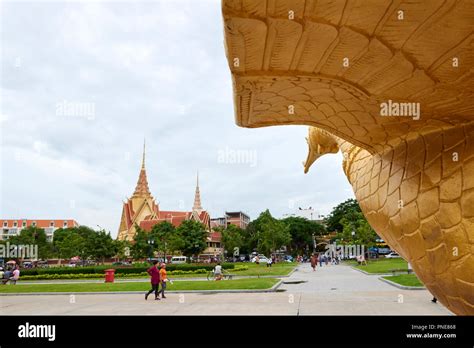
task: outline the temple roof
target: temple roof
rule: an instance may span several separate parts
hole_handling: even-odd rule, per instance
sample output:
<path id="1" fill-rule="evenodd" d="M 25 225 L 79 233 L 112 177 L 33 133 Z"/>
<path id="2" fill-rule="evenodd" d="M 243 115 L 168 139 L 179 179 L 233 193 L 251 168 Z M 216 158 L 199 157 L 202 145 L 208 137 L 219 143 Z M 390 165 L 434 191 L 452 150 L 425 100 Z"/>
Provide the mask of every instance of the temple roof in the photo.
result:
<path id="1" fill-rule="evenodd" d="M 197 174 L 197 180 L 195 194 L 194 202 L 192 210 L 198 212 L 198 216 L 203 210 L 201 203 L 200 193 L 199 186 L 199 174 Z"/>
<path id="2" fill-rule="evenodd" d="M 147 178 L 145 166 L 145 143 L 144 141 L 143 154 L 142 163 L 137 184 L 135 190 L 133 194 L 134 197 L 150 197 L 151 193 L 149 189 Z"/>

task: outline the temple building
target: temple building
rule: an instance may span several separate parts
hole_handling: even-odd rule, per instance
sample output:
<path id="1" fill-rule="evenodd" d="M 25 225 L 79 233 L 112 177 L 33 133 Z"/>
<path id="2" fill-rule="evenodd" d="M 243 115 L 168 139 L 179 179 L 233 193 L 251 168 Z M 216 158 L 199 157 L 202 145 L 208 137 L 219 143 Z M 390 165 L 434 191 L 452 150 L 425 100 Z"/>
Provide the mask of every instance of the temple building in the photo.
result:
<path id="1" fill-rule="evenodd" d="M 213 256 L 223 253 L 220 247 L 220 234 L 218 237 L 215 232 L 211 232 L 210 221 L 211 221 L 209 213 L 202 208 L 199 184 L 199 174 L 197 177 L 195 192 L 194 203 L 191 211 L 169 211 L 161 210 L 151 193 L 148 184 L 145 166 L 145 146 L 144 144 L 142 163 L 136 187 L 133 194 L 123 205 L 121 220 L 118 233 L 118 240 L 124 240 L 133 241 L 136 231 L 136 225 L 146 231 L 150 231 L 154 225 L 167 220 L 177 228 L 184 220 L 195 220 L 201 222 L 209 233 L 208 242 L 208 247 L 204 253 Z"/>

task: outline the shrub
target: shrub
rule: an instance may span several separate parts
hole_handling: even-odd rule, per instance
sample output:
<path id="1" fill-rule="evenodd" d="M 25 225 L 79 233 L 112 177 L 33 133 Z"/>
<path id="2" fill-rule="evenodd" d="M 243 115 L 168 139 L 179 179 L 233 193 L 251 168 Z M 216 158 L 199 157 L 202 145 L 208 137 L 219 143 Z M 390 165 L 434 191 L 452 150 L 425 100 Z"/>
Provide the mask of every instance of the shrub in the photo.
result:
<path id="1" fill-rule="evenodd" d="M 52 274 L 97 274 L 104 275 L 104 271 L 107 269 L 115 269 L 115 274 L 128 274 L 145 272 L 152 265 L 148 264 L 147 266 L 136 267 L 118 266 L 108 266 L 106 265 L 90 267 L 55 267 L 45 268 L 25 269 L 21 270 L 21 276 L 28 276 Z M 170 272 L 178 270 L 183 271 L 192 271 L 200 269 L 203 269 L 207 271 L 213 270 L 216 264 L 168 264 L 166 269 Z M 225 270 L 234 269 L 235 265 L 230 263 L 226 263 L 222 265 Z"/>
<path id="2" fill-rule="evenodd" d="M 26 274 L 31 272 L 25 272 L 30 270 L 21 271 L 21 280 L 49 280 L 72 279 L 104 279 L 104 269 L 108 269 L 108 267 L 103 268 L 95 268 L 103 271 L 100 273 L 78 272 L 84 268 L 68 268 L 64 267 L 63 271 L 74 271 L 69 273 L 61 272 L 49 273 L 31 274 Z M 147 268 L 136 268 L 130 267 L 128 268 L 116 268 L 115 278 L 148 277 Z M 167 265 L 168 274 L 169 276 L 191 274 L 201 275 L 206 273 L 213 269 L 213 267 L 208 267 L 206 268 L 202 267 L 189 270 L 177 269 L 170 271 Z M 240 271 L 247 270 L 249 266 L 240 266 L 233 267 L 233 271 L 237 272 Z M 173 265 L 177 267 L 182 265 Z"/>

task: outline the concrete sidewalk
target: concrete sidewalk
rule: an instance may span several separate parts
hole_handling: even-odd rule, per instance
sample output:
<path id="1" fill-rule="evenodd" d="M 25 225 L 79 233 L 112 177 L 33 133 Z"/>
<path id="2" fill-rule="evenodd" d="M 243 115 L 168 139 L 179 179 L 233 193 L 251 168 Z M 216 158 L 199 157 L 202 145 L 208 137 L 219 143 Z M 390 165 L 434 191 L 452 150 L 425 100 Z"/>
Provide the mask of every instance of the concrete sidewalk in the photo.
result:
<path id="1" fill-rule="evenodd" d="M 144 300 L 144 294 L 123 294 L 99 295 L 70 294 L 51 296 L 42 295 L 0 296 L 0 314 L 5 315 L 172 315 L 349 315 L 451 315 L 449 311 L 440 304 L 431 303 L 431 294 L 425 290 L 401 290 L 381 281 L 377 277 L 367 276 L 344 265 L 318 267 L 316 272 L 312 271 L 308 263 L 299 266 L 297 271 L 283 281 L 291 284 L 282 284 L 279 289 L 285 292 L 263 293 L 213 293 L 209 294 L 169 293 L 166 299 L 160 301 Z"/>

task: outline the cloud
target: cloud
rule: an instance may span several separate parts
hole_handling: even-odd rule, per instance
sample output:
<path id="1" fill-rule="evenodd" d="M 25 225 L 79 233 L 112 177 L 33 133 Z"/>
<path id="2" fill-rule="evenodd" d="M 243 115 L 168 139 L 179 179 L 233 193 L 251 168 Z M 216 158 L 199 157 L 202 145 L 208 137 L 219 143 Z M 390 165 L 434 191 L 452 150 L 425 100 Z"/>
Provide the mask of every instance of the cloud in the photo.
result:
<path id="1" fill-rule="evenodd" d="M 245 129 L 235 126 L 231 78 L 224 51 L 220 1 L 165 0 L 141 2 L 7 2 L 2 5 L 2 103 L 0 112 L 1 136 L 1 216 L 12 218 L 73 218 L 82 224 L 105 227 L 115 235 L 119 224 L 122 200 L 133 193 L 139 171 L 143 138 L 147 139 L 147 171 L 151 190 L 163 209 L 186 209 L 192 207 L 196 171 L 199 170 L 203 206 L 216 218 L 226 210 L 244 210 L 253 218 L 268 207 L 276 217 L 291 212 L 290 200 L 301 206 L 311 206 L 325 214 L 331 207 L 353 195 L 342 171 L 340 155 L 320 158 L 308 175 L 303 174 L 302 161 L 306 156 L 306 127 L 274 127 L 258 129 Z M 232 163 L 218 161 L 218 152 L 226 149 L 256 153 L 256 162 Z M 69 105 L 71 113 L 58 112 L 58 105 Z"/>

